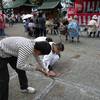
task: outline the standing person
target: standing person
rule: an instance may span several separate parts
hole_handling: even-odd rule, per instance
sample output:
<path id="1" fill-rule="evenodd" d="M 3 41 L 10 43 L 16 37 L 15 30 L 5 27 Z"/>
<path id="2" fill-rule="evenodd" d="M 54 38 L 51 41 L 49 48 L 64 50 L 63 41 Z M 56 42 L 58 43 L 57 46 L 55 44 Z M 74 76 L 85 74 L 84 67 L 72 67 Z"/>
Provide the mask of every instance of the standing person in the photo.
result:
<path id="1" fill-rule="evenodd" d="M 26 62 L 29 56 L 32 55 L 36 58 L 37 61 L 43 69 L 46 74 L 47 72 L 47 76 L 49 76 L 48 72 L 47 71 L 39 57 L 39 55 L 42 55 L 49 54 L 51 50 L 51 47 L 49 43 L 47 42 L 42 41 L 40 42 L 34 42 L 34 40 L 32 40 L 22 37 L 7 37 L 9 38 L 2 39 L 0 42 L 0 100 L 8 100 L 8 94 L 9 90 L 8 92 L 9 85 L 8 87 L 9 81 L 9 74 L 7 64 L 9 63 L 13 69 L 17 72 L 19 80 L 21 92 L 35 93 L 35 89 L 31 87 L 28 87 L 28 80 L 26 74 L 25 70 L 26 71 L 38 71 L 39 69 L 39 67 L 38 66 L 26 64 Z"/>
<path id="2" fill-rule="evenodd" d="M 16 19 L 16 23 L 18 23 L 18 15 L 16 13 L 15 17 Z"/>
<path id="3" fill-rule="evenodd" d="M 35 31 L 35 38 L 39 37 L 40 33 L 39 26 L 38 17 L 37 13 L 33 13 L 34 18 L 33 19 Z"/>
<path id="4" fill-rule="evenodd" d="M 46 22 L 44 17 L 42 17 L 42 13 L 39 13 L 38 19 L 39 25 L 40 34 L 41 36 L 46 36 L 46 29 L 45 24 Z M 44 35 L 43 34 L 44 32 Z"/>
<path id="5" fill-rule="evenodd" d="M 18 13 L 17 17 L 18 15 L 18 23 L 20 23 L 20 13 Z"/>
<path id="6" fill-rule="evenodd" d="M 12 23 L 12 19 L 9 15 L 8 19 L 9 23 L 9 27 L 12 26 L 13 26 Z"/>
<path id="7" fill-rule="evenodd" d="M 3 20 L 1 18 L 2 16 L 0 14 L 0 36 L 1 36 L 5 37 L 4 26 Z"/>
<path id="8" fill-rule="evenodd" d="M 90 33 L 89 37 L 91 37 L 92 33 L 94 38 L 98 27 L 98 25 L 96 21 L 97 17 L 95 14 L 92 18 L 92 19 L 89 23 L 89 25 L 95 25 L 95 27 L 89 27 L 88 30 L 89 34 Z"/>

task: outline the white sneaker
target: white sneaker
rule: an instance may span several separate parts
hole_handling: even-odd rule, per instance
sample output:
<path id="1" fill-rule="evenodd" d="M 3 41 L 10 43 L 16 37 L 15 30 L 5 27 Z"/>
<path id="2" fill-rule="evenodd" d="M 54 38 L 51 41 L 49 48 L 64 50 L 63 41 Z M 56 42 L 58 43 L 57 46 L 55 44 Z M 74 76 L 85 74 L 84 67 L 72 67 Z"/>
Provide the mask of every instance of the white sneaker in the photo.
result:
<path id="1" fill-rule="evenodd" d="M 21 92 L 33 93 L 35 93 L 36 89 L 35 91 L 35 88 L 29 87 L 26 89 L 21 90 Z"/>

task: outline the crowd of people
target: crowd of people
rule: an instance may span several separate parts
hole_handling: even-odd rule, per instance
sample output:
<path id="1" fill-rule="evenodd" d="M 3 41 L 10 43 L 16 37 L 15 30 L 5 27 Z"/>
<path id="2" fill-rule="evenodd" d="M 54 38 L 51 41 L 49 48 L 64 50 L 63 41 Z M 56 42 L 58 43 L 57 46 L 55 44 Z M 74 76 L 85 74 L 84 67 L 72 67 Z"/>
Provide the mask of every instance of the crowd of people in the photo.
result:
<path id="1" fill-rule="evenodd" d="M 33 18 L 26 18 L 25 25 L 25 31 L 28 31 L 30 36 L 32 36 L 33 33 L 35 35 L 35 39 L 30 39 L 22 37 L 9 37 L 5 38 L 0 41 L 0 100 L 8 100 L 9 86 L 8 87 L 9 81 L 9 74 L 7 66 L 8 62 L 9 63 L 13 69 L 17 72 L 19 80 L 21 92 L 24 92 L 33 93 L 36 91 L 35 88 L 31 87 L 28 86 L 28 80 L 26 75 L 26 71 L 38 71 L 39 69 L 39 67 L 37 65 L 33 64 L 34 65 L 26 64 L 26 62 L 27 60 L 30 55 L 33 55 L 36 59 L 37 63 L 38 62 L 42 69 L 46 74 L 46 76 L 56 76 L 56 73 L 54 72 L 52 66 L 53 68 L 54 63 L 55 63 L 59 60 L 61 55 L 60 52 L 64 51 L 64 47 L 63 43 L 54 43 L 52 38 L 48 37 L 46 37 L 48 33 L 49 30 L 51 30 L 51 35 L 52 33 L 52 29 L 54 29 L 54 34 L 58 34 L 58 29 L 59 27 L 63 27 L 66 31 L 67 33 L 66 37 L 66 41 L 68 40 L 68 36 L 69 34 L 72 38 L 72 42 L 74 42 L 74 36 L 78 35 L 77 40 L 78 43 L 79 41 L 80 30 L 79 25 L 77 20 L 78 16 L 76 15 L 75 14 L 74 19 L 70 18 L 64 18 L 62 21 L 61 19 L 57 17 L 54 21 L 50 20 L 50 18 L 49 17 L 45 18 L 42 13 L 36 14 L 38 13 L 33 13 Z M 88 31 L 90 32 L 89 37 L 91 37 L 91 34 L 95 34 L 92 36 L 95 37 L 96 31 L 99 26 L 99 30 L 97 36 L 98 37 L 99 37 L 100 31 L 100 24 L 98 25 L 96 21 L 97 17 L 98 16 L 94 15 L 89 23 L 89 25 L 95 25 L 95 27 L 93 29 L 89 28 Z M 2 27 L 3 23 L 1 19 L 0 20 L 0 36 L 1 34 L 2 33 L 4 33 L 4 27 Z M 74 28 L 78 31 L 76 32 L 69 32 L 70 27 L 71 28 Z M 9 22 L 9 26 L 13 24 L 12 23 L 9 18 L 11 17 L 8 18 Z M 65 34 L 65 31 L 61 31 L 60 34 Z M 22 21 L 18 19 L 17 21 L 15 18 L 15 23 L 20 21 Z M 52 27 L 52 24 L 56 25 Z M 5 35 L 3 34 L 1 35 Z M 32 28 L 29 28 L 30 27 Z"/>

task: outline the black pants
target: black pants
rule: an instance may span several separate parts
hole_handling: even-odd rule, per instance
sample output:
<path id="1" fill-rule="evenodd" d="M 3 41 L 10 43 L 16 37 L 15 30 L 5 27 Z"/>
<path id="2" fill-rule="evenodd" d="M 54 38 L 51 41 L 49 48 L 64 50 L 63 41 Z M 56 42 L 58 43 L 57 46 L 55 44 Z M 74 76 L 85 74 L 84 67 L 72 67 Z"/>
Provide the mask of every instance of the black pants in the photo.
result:
<path id="1" fill-rule="evenodd" d="M 40 34 L 41 36 L 46 36 L 46 29 L 40 29 Z M 44 32 L 44 35 L 43 34 Z"/>
<path id="2" fill-rule="evenodd" d="M 35 38 L 39 37 L 40 33 L 40 29 L 39 28 L 35 28 Z"/>
<path id="3" fill-rule="evenodd" d="M 8 100 L 9 88 L 9 74 L 7 64 L 9 63 L 13 69 L 17 72 L 20 84 L 20 88 L 22 89 L 26 89 L 28 86 L 28 81 L 26 76 L 26 72 L 22 70 L 17 69 L 16 66 L 17 61 L 17 57 L 10 57 L 8 58 L 0 58 L 0 100 Z"/>

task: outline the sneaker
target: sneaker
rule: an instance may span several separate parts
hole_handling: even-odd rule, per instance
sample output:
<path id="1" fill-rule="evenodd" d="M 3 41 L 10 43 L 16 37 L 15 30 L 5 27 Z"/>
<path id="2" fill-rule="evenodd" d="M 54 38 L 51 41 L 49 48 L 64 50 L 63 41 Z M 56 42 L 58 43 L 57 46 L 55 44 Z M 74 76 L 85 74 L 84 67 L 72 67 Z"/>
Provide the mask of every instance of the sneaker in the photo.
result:
<path id="1" fill-rule="evenodd" d="M 23 92 L 31 93 L 35 93 L 36 90 L 34 88 L 30 87 L 26 88 L 28 89 L 22 89 L 21 92 L 22 92 L 25 93 Z"/>

